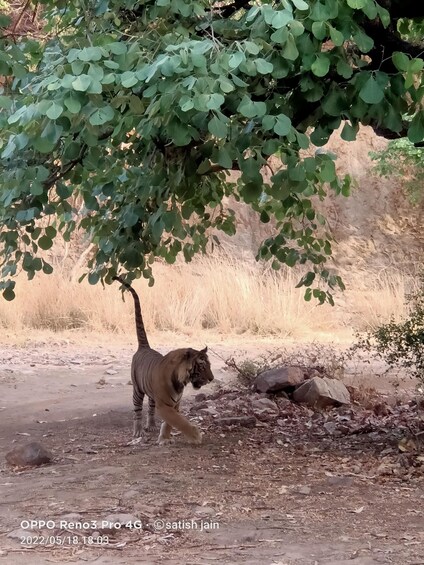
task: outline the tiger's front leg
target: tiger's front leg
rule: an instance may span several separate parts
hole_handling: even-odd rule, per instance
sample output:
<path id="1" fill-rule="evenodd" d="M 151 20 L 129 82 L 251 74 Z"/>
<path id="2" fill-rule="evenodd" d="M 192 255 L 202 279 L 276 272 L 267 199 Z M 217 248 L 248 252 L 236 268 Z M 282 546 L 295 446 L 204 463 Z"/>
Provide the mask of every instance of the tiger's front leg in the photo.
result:
<path id="1" fill-rule="evenodd" d="M 186 418 L 179 413 L 179 404 L 177 404 L 175 408 L 162 404 L 157 404 L 157 410 L 164 421 L 161 428 L 158 440 L 159 445 L 163 445 L 171 441 L 171 436 L 170 436 L 172 428 L 176 428 L 184 434 L 191 443 L 196 444 L 200 444 L 202 440 L 202 434 L 197 426 L 192 425 Z"/>

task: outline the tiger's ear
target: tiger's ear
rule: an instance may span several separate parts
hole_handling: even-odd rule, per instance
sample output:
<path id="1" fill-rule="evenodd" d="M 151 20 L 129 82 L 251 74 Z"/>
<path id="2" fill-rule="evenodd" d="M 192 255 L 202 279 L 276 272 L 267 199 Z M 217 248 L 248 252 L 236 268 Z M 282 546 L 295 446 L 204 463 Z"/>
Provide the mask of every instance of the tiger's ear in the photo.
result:
<path id="1" fill-rule="evenodd" d="M 198 353 L 194 350 L 190 348 L 187 348 L 184 353 L 183 355 L 183 359 L 186 360 L 192 360 L 197 354 Z"/>

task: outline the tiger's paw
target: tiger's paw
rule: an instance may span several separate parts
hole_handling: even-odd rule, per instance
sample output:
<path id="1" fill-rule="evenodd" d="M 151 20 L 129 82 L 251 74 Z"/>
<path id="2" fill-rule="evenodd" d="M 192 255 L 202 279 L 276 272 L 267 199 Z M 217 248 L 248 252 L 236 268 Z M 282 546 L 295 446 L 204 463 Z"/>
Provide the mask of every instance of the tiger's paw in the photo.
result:
<path id="1" fill-rule="evenodd" d="M 141 438 L 143 434 L 142 424 L 141 421 L 138 420 L 134 422 L 133 433 L 133 437 L 134 439 L 139 438 Z"/>
<path id="2" fill-rule="evenodd" d="M 193 434 L 189 439 L 190 443 L 194 444 L 195 445 L 200 445 L 202 442 L 203 433 L 197 428 L 194 428 L 193 430 Z"/>
<path id="3" fill-rule="evenodd" d="M 169 438 L 159 437 L 157 442 L 159 446 L 162 446 L 171 445 L 175 443 L 175 441 L 173 438 Z"/>
<path id="4" fill-rule="evenodd" d="M 146 426 L 145 424 L 144 430 L 147 432 L 153 432 L 157 431 L 157 427 L 155 421 L 147 421 Z"/>

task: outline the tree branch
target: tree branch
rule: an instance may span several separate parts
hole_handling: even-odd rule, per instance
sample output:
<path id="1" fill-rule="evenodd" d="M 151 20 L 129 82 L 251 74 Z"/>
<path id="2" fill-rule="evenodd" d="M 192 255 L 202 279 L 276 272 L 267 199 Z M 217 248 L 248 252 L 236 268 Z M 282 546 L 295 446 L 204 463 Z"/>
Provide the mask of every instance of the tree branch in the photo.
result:
<path id="1" fill-rule="evenodd" d="M 372 61 L 369 67 L 372 69 L 379 69 L 388 72 L 398 72 L 391 59 L 391 55 L 396 51 L 407 53 L 413 58 L 418 58 L 423 56 L 424 50 L 424 44 L 419 45 L 408 42 L 402 39 L 393 28 L 384 28 L 380 21 L 376 20 L 372 21 L 365 21 L 363 24 L 364 31 L 374 40 L 374 48 L 367 54 L 371 57 Z"/>
<path id="2" fill-rule="evenodd" d="M 230 4 L 225 5 L 221 2 L 214 4 L 213 11 L 217 10 L 223 18 L 229 18 L 239 10 L 242 9 L 247 9 L 250 7 L 249 0 L 236 0 Z"/>
<path id="3" fill-rule="evenodd" d="M 76 158 L 72 160 L 60 167 L 60 169 L 53 173 L 43 182 L 43 186 L 49 190 L 56 182 L 62 178 L 69 172 L 78 164 L 82 163 L 88 149 L 88 145 L 84 144 L 81 147 L 80 154 Z M 112 130 L 108 130 L 99 136 L 97 140 L 102 141 L 111 136 Z"/>
<path id="4" fill-rule="evenodd" d="M 396 20 L 402 18 L 413 19 L 420 18 L 424 18 L 424 2 L 417 0 L 379 0 L 380 5 L 381 5 L 388 10 L 390 14 L 392 19 Z"/>

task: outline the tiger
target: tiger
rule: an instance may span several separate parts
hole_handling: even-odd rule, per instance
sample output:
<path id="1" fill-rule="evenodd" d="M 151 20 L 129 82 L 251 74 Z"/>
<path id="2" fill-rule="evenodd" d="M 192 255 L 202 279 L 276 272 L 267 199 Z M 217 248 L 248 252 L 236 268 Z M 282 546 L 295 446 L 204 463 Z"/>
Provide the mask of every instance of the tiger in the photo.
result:
<path id="1" fill-rule="evenodd" d="M 142 412 L 144 396 L 148 395 L 148 409 L 146 431 L 152 431 L 156 430 L 155 421 L 155 409 L 163 420 L 157 442 L 161 446 L 172 443 L 171 432 L 173 428 L 181 431 L 192 444 L 200 444 L 202 440 L 202 434 L 198 427 L 190 423 L 179 411 L 181 399 L 186 386 L 191 383 L 195 390 L 215 380 L 207 353 L 207 347 L 199 351 L 192 348 L 182 348 L 173 350 L 164 355 L 150 347 L 144 326 L 138 294 L 122 277 L 118 276 L 112 278 L 118 281 L 131 293 L 134 301 L 136 333 L 138 342 L 138 348 L 132 359 L 131 370 L 131 380 L 133 387 L 133 403 L 134 407 L 133 438 L 142 438 Z"/>

